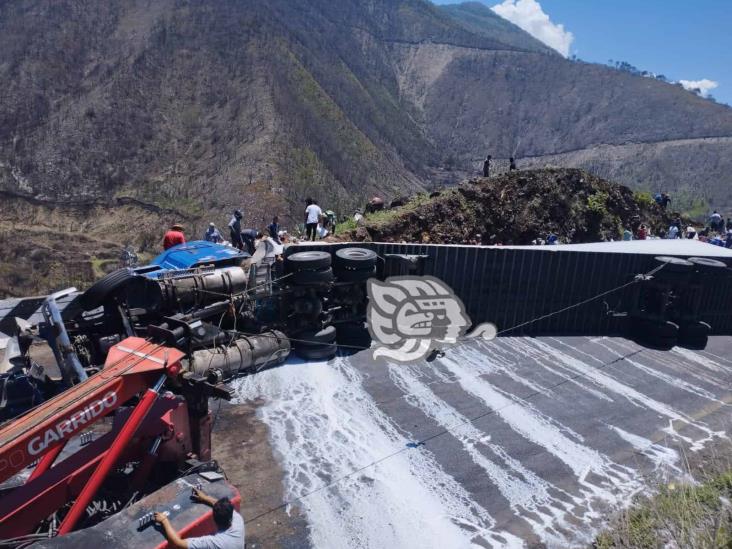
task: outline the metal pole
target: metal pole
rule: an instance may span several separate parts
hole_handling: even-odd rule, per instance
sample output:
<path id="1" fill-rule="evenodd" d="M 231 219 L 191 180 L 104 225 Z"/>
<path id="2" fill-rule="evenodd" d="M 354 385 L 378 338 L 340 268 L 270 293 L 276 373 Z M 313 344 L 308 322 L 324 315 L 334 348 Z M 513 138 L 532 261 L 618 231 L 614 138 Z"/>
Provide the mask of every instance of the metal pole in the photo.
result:
<path id="1" fill-rule="evenodd" d="M 162 375 L 154 387 L 148 389 L 124 425 L 84 487 L 67 515 L 59 527 L 58 535 L 64 535 L 72 531 L 88 505 L 104 481 L 110 470 L 114 467 L 125 448 L 134 435 L 137 429 L 144 419 L 147 413 L 155 402 L 166 379 L 166 375 Z"/>
<path id="2" fill-rule="evenodd" d="M 65 440 L 42 457 L 26 481 L 26 485 L 50 469 L 53 464 L 64 448 L 68 440 Z"/>
<path id="3" fill-rule="evenodd" d="M 74 287 L 54 294 L 47 297 L 42 307 L 43 315 L 47 323 L 55 328 L 55 334 L 53 330 L 47 337 L 67 385 L 71 386 L 71 381 L 72 373 L 75 373 L 80 381 L 85 381 L 88 377 L 77 356 L 74 350 L 65 327 L 64 322 L 57 304 L 56 300 L 71 294 L 77 290 Z"/>

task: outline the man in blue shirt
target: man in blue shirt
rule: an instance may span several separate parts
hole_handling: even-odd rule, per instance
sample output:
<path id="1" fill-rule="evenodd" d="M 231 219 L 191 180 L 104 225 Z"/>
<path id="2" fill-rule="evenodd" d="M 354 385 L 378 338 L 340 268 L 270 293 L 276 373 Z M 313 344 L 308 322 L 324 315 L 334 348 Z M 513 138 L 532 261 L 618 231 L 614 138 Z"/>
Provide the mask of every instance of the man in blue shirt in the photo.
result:
<path id="1" fill-rule="evenodd" d="M 277 244 L 282 244 L 279 238 L 279 234 L 280 228 L 278 220 L 278 216 L 274 215 L 272 222 L 268 227 L 268 231 L 269 235 Z"/>
<path id="2" fill-rule="evenodd" d="M 205 234 L 203 239 L 206 241 L 216 243 L 220 243 L 224 240 L 220 233 L 213 222 L 211 222 Z"/>

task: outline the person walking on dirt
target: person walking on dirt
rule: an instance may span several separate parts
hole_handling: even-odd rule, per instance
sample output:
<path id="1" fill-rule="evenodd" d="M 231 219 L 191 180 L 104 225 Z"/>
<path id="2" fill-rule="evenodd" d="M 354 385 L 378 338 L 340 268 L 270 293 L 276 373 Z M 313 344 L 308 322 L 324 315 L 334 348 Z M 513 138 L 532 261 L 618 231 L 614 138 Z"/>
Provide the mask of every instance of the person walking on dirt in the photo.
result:
<path id="1" fill-rule="evenodd" d="M 308 198 L 307 201 L 307 206 L 305 210 L 306 239 L 313 241 L 316 239 L 317 226 L 322 215 L 322 210 L 317 204 L 315 200 Z"/>
<path id="2" fill-rule="evenodd" d="M 171 226 L 169 230 L 165 234 L 163 240 L 163 247 L 165 251 L 172 247 L 186 242 L 184 234 L 182 225 L 176 223 Z"/>
<path id="3" fill-rule="evenodd" d="M 513 171 L 517 170 L 516 162 L 514 157 L 510 157 L 509 162 L 509 171 Z"/>
<path id="4" fill-rule="evenodd" d="M 487 156 L 483 164 L 483 177 L 487 178 L 490 177 L 490 165 L 492 157 L 491 155 L 487 155 Z"/>
<path id="5" fill-rule="evenodd" d="M 241 235 L 241 222 L 243 215 L 241 211 L 237 209 L 233 213 L 232 217 L 228 225 L 230 232 L 230 237 L 232 245 L 240 250 L 243 250 L 244 246 Z"/>
<path id="6" fill-rule="evenodd" d="M 208 242 L 219 243 L 223 242 L 223 238 L 219 231 L 213 222 L 211 222 L 205 234 L 203 239 Z"/>

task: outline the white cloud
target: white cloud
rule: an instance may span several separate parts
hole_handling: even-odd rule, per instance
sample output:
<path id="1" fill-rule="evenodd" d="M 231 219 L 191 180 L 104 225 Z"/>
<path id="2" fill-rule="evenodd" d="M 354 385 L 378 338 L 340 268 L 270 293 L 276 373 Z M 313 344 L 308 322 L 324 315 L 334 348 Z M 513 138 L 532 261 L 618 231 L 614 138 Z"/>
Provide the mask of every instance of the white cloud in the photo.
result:
<path id="1" fill-rule="evenodd" d="M 705 78 L 700 80 L 693 81 L 687 80 L 679 80 L 679 83 L 687 90 L 694 92 L 703 97 L 707 97 L 710 91 L 718 87 L 718 82 L 710 80 Z"/>
<path id="2" fill-rule="evenodd" d="M 562 24 L 553 23 L 536 0 L 506 0 L 490 8 L 498 15 L 510 21 L 542 42 L 567 57 L 574 38 L 572 33 L 565 30 Z"/>

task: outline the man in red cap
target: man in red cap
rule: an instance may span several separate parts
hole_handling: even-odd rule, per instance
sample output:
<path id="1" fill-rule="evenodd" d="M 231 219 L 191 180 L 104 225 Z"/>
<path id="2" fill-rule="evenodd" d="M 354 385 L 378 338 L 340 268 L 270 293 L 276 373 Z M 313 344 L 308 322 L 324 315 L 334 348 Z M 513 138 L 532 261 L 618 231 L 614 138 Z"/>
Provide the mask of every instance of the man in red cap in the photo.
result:
<path id="1" fill-rule="evenodd" d="M 183 244 L 186 242 L 182 226 L 176 223 L 171 226 L 169 230 L 165 234 L 163 240 L 163 247 L 165 251 L 172 247 L 179 244 Z"/>

